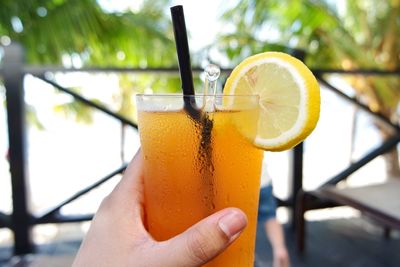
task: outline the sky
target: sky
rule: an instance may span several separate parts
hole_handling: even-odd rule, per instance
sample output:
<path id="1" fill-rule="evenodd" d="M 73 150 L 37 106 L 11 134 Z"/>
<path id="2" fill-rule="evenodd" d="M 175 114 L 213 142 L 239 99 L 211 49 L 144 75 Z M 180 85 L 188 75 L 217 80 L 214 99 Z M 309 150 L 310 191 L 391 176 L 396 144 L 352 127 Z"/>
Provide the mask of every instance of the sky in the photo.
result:
<path id="1" fill-rule="evenodd" d="M 214 39 L 219 30 L 221 30 L 221 25 L 217 21 L 218 17 L 220 16 L 221 12 L 227 5 L 227 1 L 217 0 L 204 0 L 200 1 L 192 0 L 171 0 L 171 6 L 178 5 L 182 5 L 184 9 L 185 19 L 187 29 L 190 35 L 189 37 L 190 47 L 191 51 L 197 51 L 201 48 L 213 42 Z M 114 11 L 120 11 L 127 10 L 137 11 L 140 7 L 143 1 L 143 0 L 98 0 L 98 2 L 105 10 Z M 170 14 L 169 7 L 165 7 L 165 12 Z"/>
<path id="2" fill-rule="evenodd" d="M 187 28 L 190 33 L 190 47 L 193 51 L 197 51 L 204 46 L 212 43 L 215 38 L 217 34 L 221 29 L 222 25 L 217 21 L 221 13 L 223 7 L 223 1 L 219 0 L 211 0 L 193 1 L 176 0 L 171 2 L 175 5 L 182 5 L 184 9 L 185 16 L 185 20 Z"/>

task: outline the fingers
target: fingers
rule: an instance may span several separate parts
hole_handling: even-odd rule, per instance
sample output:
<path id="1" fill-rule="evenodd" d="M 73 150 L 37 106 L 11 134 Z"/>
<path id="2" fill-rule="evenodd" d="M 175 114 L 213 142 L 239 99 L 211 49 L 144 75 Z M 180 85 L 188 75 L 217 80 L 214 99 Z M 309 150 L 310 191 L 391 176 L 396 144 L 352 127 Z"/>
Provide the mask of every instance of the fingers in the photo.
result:
<path id="1" fill-rule="evenodd" d="M 141 150 L 139 149 L 127 167 L 120 182 L 117 185 L 111 194 L 125 199 L 121 200 L 129 205 L 134 203 L 143 201 L 143 162 Z"/>
<path id="2" fill-rule="evenodd" d="M 121 216 L 142 229 L 143 220 L 143 204 L 144 200 L 143 177 L 143 161 L 140 148 L 129 164 L 126 169 L 121 180 L 110 194 L 109 196 L 104 199 L 101 205 L 100 209 L 103 213 L 108 211 L 112 213 L 116 216 Z"/>
<path id="3" fill-rule="evenodd" d="M 103 200 L 92 222 L 90 229 L 83 242 L 75 260 L 73 266 L 127 266 L 125 261 L 129 261 L 129 256 L 132 252 L 132 247 L 137 247 L 137 243 L 143 243 L 151 240 L 150 236 L 146 231 L 142 223 L 143 207 L 143 195 L 142 190 L 143 172 L 141 155 L 139 151 L 130 163 L 121 180 L 111 194 Z"/>
<path id="4" fill-rule="evenodd" d="M 142 191 L 143 183 L 143 160 L 142 155 L 140 147 L 139 149 L 136 153 L 131 161 L 128 165 L 123 175 L 123 177 L 119 184 L 117 188 L 121 185 L 121 190 L 137 190 Z"/>
<path id="5" fill-rule="evenodd" d="M 164 242 L 166 252 L 162 251 L 160 254 L 164 259 L 165 266 L 200 266 L 212 259 L 228 247 L 240 234 L 247 225 L 247 217 L 241 210 L 234 208 L 229 208 L 218 212 L 204 219 L 180 235 L 168 241 Z"/>

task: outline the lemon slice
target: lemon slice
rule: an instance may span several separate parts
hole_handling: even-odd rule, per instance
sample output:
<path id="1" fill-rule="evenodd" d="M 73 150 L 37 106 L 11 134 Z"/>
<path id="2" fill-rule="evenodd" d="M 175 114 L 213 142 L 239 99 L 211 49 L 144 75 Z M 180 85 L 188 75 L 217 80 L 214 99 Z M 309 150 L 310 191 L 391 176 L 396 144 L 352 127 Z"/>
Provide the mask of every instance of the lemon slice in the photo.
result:
<path id="1" fill-rule="evenodd" d="M 287 54 L 278 52 L 266 52 L 249 57 L 242 62 L 233 70 L 224 87 L 224 94 L 231 95 L 252 95 L 256 94 L 260 96 L 260 112 L 257 133 L 254 142 L 255 145 L 266 150 L 273 151 L 280 151 L 288 149 L 296 145 L 302 141 L 312 132 L 316 125 L 319 118 L 320 108 L 320 92 L 318 82 L 310 70 L 299 60 Z"/>

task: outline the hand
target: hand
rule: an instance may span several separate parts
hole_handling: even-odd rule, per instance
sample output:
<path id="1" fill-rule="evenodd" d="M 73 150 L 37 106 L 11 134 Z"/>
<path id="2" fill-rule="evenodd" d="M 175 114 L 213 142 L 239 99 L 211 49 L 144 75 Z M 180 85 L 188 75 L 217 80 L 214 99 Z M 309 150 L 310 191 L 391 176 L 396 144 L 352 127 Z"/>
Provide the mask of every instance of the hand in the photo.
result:
<path id="1" fill-rule="evenodd" d="M 143 224 L 144 209 L 143 204 L 143 170 L 142 157 L 140 150 L 126 169 L 122 179 L 109 196 L 103 200 L 93 220 L 90 228 L 80 248 L 73 264 L 74 267 L 86 266 L 119 266 L 150 267 L 188 267 L 201 266 L 212 259 L 226 249 L 240 234 L 247 224 L 247 216 L 237 208 L 228 208 L 215 213 L 196 224 L 181 234 L 169 240 L 160 242 L 154 240 L 146 230 Z"/>
<path id="2" fill-rule="evenodd" d="M 290 267 L 290 262 L 288 253 L 285 247 L 281 247 L 283 248 L 278 248 L 274 249 L 273 254 L 273 267 Z"/>

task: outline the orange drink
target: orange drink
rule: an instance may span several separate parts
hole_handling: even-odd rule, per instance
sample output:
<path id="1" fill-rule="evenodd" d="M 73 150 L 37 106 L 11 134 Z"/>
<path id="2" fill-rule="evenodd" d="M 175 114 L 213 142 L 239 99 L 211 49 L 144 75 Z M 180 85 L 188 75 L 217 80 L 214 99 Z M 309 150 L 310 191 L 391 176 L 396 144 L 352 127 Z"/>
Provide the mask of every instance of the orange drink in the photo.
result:
<path id="1" fill-rule="evenodd" d="M 183 232 L 195 223 L 217 211 L 227 207 L 238 207 L 248 216 L 248 225 L 238 239 L 224 252 L 205 266 L 214 266 L 245 267 L 254 265 L 254 254 L 261 167 L 263 151 L 256 148 L 252 143 L 257 130 L 258 114 L 258 96 L 192 96 L 189 102 L 196 106 L 201 118 L 192 118 L 183 107 L 183 95 L 167 95 L 163 96 L 137 95 L 138 120 L 145 172 L 144 176 L 146 224 L 149 232 L 157 241 L 166 240 Z"/>

